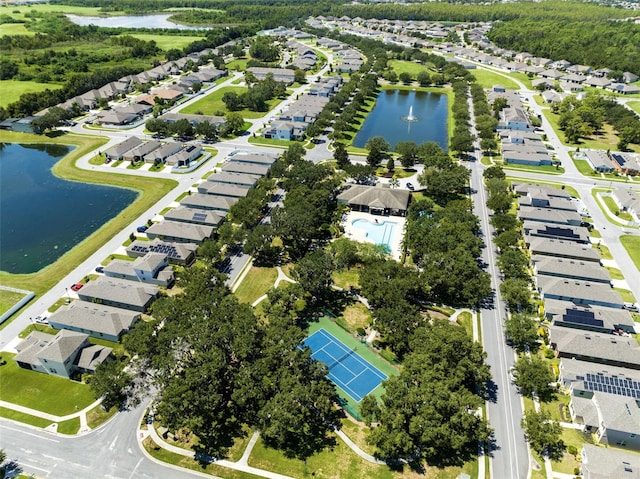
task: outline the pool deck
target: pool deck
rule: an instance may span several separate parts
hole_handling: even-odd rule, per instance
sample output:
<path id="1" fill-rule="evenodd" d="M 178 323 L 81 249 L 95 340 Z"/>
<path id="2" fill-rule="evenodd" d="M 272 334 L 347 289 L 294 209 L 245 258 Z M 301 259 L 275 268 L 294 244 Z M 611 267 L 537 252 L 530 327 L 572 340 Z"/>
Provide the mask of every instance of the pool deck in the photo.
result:
<path id="1" fill-rule="evenodd" d="M 384 216 L 374 215 L 367 213 L 350 211 L 346 214 L 346 218 L 343 222 L 346 237 L 355 241 L 373 243 L 366 235 L 365 231 L 353 226 L 352 222 L 357 219 L 364 219 L 374 223 L 378 220 L 378 222 L 393 222 L 397 224 L 393 236 L 390 240 L 390 244 L 391 256 L 396 260 L 400 261 L 402 253 L 402 240 L 405 228 L 406 218 L 398 216 Z"/>

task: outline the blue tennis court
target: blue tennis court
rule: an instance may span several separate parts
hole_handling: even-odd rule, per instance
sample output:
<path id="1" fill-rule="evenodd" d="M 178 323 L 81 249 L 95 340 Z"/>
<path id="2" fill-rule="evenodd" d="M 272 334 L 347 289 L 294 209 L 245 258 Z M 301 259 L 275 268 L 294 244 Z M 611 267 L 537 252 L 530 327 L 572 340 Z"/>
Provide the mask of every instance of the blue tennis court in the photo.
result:
<path id="1" fill-rule="evenodd" d="M 320 329 L 305 340 L 304 344 L 312 350 L 312 358 L 324 363 L 329 369 L 328 378 L 357 402 L 380 385 L 383 380 L 387 379 L 387 376 L 357 354 L 356 349 L 350 349 L 324 329 Z"/>

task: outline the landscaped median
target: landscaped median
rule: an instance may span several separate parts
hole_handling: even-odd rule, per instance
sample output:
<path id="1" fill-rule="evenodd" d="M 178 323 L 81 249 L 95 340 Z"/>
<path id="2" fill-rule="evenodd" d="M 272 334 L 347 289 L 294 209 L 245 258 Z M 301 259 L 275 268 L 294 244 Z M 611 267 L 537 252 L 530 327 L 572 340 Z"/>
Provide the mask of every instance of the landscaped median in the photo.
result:
<path id="1" fill-rule="evenodd" d="M 94 136 L 67 134 L 39 135 L 1 131 L 0 142 L 29 144 L 38 143 L 47 143 L 71 145 L 77 147 L 54 166 L 53 172 L 56 176 L 73 181 L 108 185 L 132 189 L 139 192 L 137 199 L 118 215 L 65 254 L 52 264 L 35 273 L 29 274 L 11 274 L 0 271 L 0 282 L 4 285 L 34 291 L 38 296 L 51 288 L 62 278 L 71 272 L 88 257 L 136 218 L 152 207 L 163 197 L 179 184 L 175 180 L 170 180 L 112 173 L 105 173 L 80 169 L 75 165 L 78 159 L 104 145 L 108 138 Z"/>

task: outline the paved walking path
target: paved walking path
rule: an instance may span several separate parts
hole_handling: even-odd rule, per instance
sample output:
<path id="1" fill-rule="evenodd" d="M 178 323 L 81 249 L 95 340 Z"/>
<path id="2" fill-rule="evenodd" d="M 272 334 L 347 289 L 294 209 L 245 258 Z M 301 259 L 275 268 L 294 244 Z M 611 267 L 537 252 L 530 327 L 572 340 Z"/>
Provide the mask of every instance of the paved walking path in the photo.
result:
<path id="1" fill-rule="evenodd" d="M 4 401 L 0 401 L 0 406 L 14 411 L 48 420 L 55 423 L 45 428 L 51 432 L 57 432 L 57 423 L 59 423 L 76 418 L 76 417 L 80 419 L 80 428 L 77 434 L 84 434 L 92 430 L 87 424 L 87 413 L 101 403 L 103 399 L 99 399 L 82 410 L 65 416 L 59 416 L 11 403 Z"/>

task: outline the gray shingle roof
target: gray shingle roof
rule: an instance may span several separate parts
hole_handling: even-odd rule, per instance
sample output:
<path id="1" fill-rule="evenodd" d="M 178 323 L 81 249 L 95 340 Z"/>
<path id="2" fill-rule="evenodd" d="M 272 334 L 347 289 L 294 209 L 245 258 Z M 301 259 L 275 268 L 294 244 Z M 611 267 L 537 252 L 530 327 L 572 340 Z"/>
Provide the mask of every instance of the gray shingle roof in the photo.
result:
<path id="1" fill-rule="evenodd" d="M 602 259 L 598 250 L 587 245 L 583 245 L 572 242 L 539 237 L 531 239 L 530 250 L 532 254 L 539 254 L 551 256 L 574 258 L 598 262 Z"/>
<path id="2" fill-rule="evenodd" d="M 351 204 L 366 205 L 373 208 L 387 208 L 401 210 L 406 210 L 410 200 L 410 192 L 406 190 L 396 190 L 388 188 L 367 186 L 363 185 L 351 185 L 350 187 L 338 195 L 337 200 Z"/>
<path id="3" fill-rule="evenodd" d="M 640 479 L 640 455 L 616 449 L 606 448 L 584 443 L 582 453 L 582 471 L 584 479 L 608 479 L 612 478 L 629 479 Z"/>
<path id="4" fill-rule="evenodd" d="M 115 336 L 119 336 L 122 332 L 128 330 L 140 317 L 140 313 L 134 312 L 129 310 L 91 303 L 84 301 L 75 301 L 68 305 L 62 307 L 50 316 L 49 323 L 54 327 L 62 327 L 67 326 L 77 329 L 82 329 Z"/>
<path id="5" fill-rule="evenodd" d="M 81 299 L 90 301 L 94 298 L 109 301 L 140 307 L 146 306 L 153 298 L 157 297 L 158 292 L 158 288 L 153 285 L 146 284 L 124 280 L 119 280 L 103 277 L 88 282 L 78 293 Z"/>

